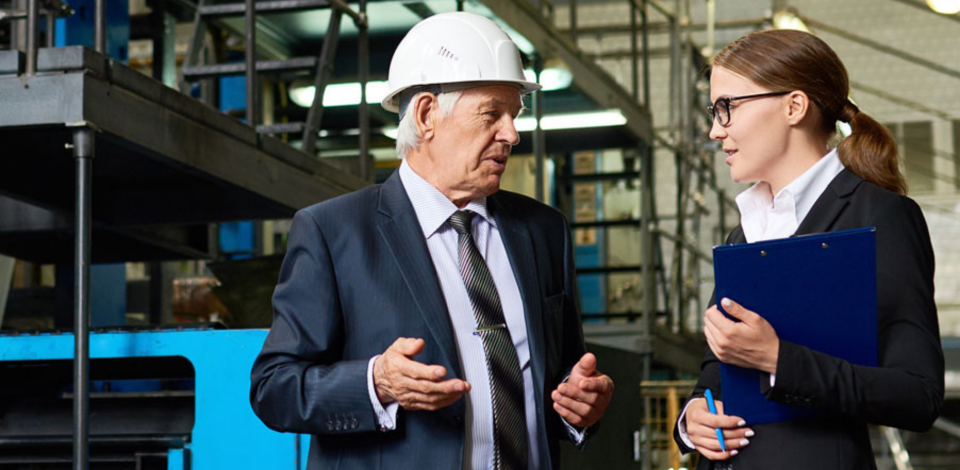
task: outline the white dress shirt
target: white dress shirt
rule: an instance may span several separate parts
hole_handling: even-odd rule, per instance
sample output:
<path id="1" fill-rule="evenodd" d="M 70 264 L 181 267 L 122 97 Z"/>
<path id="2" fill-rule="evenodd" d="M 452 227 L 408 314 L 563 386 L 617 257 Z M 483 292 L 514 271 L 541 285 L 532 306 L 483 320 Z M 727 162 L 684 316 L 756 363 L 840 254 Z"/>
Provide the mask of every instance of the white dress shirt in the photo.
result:
<path id="1" fill-rule="evenodd" d="M 786 186 L 773 197 L 769 184 L 760 181 L 735 197 L 741 216 L 741 227 L 748 243 L 789 237 L 794 234 L 815 203 L 833 180 L 844 168 L 840 160 L 836 149 L 833 149 L 809 169 Z M 691 448 L 695 447 L 690 440 L 685 427 L 684 416 L 693 399 L 684 409 L 679 418 L 678 423 L 679 434 L 686 445 Z M 775 374 L 770 374 L 770 385 L 774 387 L 776 379 Z"/>
<path id="2" fill-rule="evenodd" d="M 455 336 L 465 380 L 471 384 L 471 390 L 466 395 L 465 437 L 463 463 L 463 469 L 487 470 L 493 468 L 493 419 L 492 400 L 486 359 L 481 338 L 474 333 L 477 327 L 472 305 L 460 273 L 458 257 L 458 234 L 448 222 L 449 217 L 459 209 L 444 195 L 410 168 L 405 159 L 398 170 L 403 185 L 416 213 L 441 286 Z M 478 214 L 472 220 L 472 233 L 476 247 L 486 262 L 501 300 L 504 316 L 519 359 L 524 386 L 525 410 L 529 443 L 528 464 L 530 469 L 540 469 L 536 408 L 527 331 L 521 294 L 495 220 L 487 211 L 486 198 L 471 201 L 464 209 Z M 395 429 L 398 404 L 394 401 L 384 408 L 377 398 L 373 382 L 373 365 L 377 356 L 370 360 L 368 367 L 368 391 L 382 430 Z"/>

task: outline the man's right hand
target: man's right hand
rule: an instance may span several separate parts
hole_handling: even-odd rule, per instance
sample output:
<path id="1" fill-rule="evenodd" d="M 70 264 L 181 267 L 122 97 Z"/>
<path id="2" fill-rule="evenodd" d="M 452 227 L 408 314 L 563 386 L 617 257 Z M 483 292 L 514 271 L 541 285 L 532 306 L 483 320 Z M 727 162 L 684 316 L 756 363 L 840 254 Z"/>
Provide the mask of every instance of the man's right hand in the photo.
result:
<path id="1" fill-rule="evenodd" d="M 749 444 L 748 438 L 755 435 L 753 431 L 745 426 L 745 422 L 740 417 L 723 415 L 723 403 L 716 400 L 717 415 L 711 414 L 705 399 L 697 399 L 692 402 L 686 410 L 685 421 L 687 434 L 701 455 L 713 461 L 726 460 L 738 454 L 741 449 Z M 723 430 L 726 451 L 722 451 L 716 433 L 718 428 Z"/>
<path id="2" fill-rule="evenodd" d="M 424 339 L 414 338 L 398 338 L 374 363 L 373 376 L 376 393 L 381 403 L 398 402 L 402 408 L 410 410 L 435 410 L 451 405 L 471 389 L 470 384 L 458 378 L 442 380 L 446 373 L 446 368 L 438 365 L 426 365 L 415 361 L 411 358 L 423 351 L 425 344 Z"/>

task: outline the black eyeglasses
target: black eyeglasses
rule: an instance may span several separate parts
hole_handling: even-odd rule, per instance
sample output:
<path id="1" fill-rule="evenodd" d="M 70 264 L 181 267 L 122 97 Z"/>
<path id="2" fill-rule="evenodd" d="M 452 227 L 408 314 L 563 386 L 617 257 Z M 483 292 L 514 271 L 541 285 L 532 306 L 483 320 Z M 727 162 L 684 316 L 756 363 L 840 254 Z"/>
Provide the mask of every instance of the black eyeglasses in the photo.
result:
<path id="1" fill-rule="evenodd" d="M 719 124 L 724 127 L 730 126 L 731 116 L 730 108 L 731 102 L 736 101 L 754 98 L 759 98 L 786 95 L 792 91 L 781 91 L 779 92 L 774 92 L 748 95 L 733 97 L 720 98 L 713 104 L 708 106 L 707 110 L 711 117 Z"/>

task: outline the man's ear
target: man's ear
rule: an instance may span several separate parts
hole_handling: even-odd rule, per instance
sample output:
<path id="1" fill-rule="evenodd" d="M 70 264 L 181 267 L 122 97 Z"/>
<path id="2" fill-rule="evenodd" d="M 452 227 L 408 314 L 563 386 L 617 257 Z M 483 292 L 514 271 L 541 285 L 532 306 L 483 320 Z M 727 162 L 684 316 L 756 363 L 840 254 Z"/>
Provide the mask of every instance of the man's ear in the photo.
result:
<path id="1" fill-rule="evenodd" d="M 410 104 L 409 109 L 414 119 L 418 134 L 422 141 L 428 141 L 432 139 L 435 133 L 437 123 L 439 114 L 439 102 L 437 97 L 431 93 L 421 93 L 415 98 L 414 102 Z"/>
<path id="2" fill-rule="evenodd" d="M 788 124 L 792 125 L 796 125 L 803 121 L 807 117 L 812 115 L 810 108 L 811 103 L 807 93 L 797 90 L 789 93 L 786 97 L 786 102 L 787 106 L 785 110 Z"/>

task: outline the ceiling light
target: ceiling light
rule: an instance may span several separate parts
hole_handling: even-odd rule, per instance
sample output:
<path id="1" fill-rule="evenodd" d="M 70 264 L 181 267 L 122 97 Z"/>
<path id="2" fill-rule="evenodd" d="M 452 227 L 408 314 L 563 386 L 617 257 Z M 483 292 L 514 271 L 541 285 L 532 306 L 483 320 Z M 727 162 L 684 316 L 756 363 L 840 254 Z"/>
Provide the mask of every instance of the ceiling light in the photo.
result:
<path id="1" fill-rule="evenodd" d="M 773 24 L 775 29 L 783 29 L 803 31 L 809 33 L 811 32 L 804 22 L 794 13 L 789 11 L 781 11 L 774 14 L 773 19 Z"/>
<path id="2" fill-rule="evenodd" d="M 542 91 L 551 91 L 569 88 L 573 80 L 572 73 L 568 70 L 564 68 L 548 68 L 541 71 L 539 84 L 543 86 Z M 525 77 L 528 81 L 537 82 L 535 72 L 531 69 L 525 69 L 524 72 Z"/>
<path id="3" fill-rule="evenodd" d="M 960 12 L 960 0 L 926 0 L 927 5 L 935 12 L 946 15 L 953 15 Z"/>
<path id="4" fill-rule="evenodd" d="M 324 107 L 332 107 L 358 105 L 360 101 L 360 83 L 342 83 L 340 84 L 330 84 L 326 86 L 322 103 Z M 302 107 L 311 107 L 315 94 L 315 86 L 304 81 L 297 80 L 291 85 L 289 93 L 290 98 L 293 102 Z M 379 104 L 387 93 L 387 81 L 369 81 L 366 87 L 367 94 L 366 99 L 367 103 Z"/>
<path id="5" fill-rule="evenodd" d="M 609 109 L 600 111 L 547 115 L 542 117 L 541 124 L 542 130 L 556 130 L 590 128 L 619 126 L 626 124 L 626 119 L 618 109 Z M 518 132 L 529 132 L 536 129 L 536 119 L 531 116 L 524 116 L 515 120 L 515 126 Z"/>

